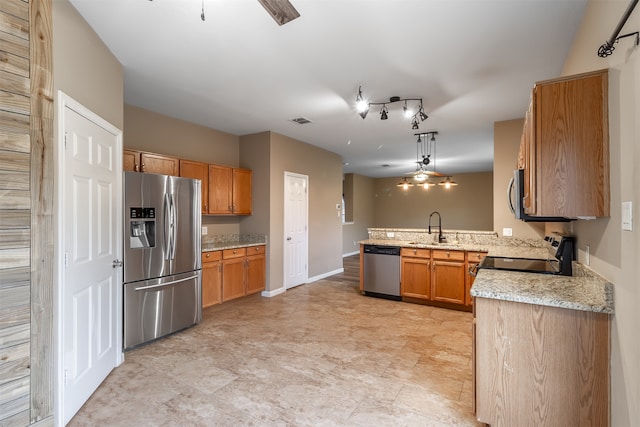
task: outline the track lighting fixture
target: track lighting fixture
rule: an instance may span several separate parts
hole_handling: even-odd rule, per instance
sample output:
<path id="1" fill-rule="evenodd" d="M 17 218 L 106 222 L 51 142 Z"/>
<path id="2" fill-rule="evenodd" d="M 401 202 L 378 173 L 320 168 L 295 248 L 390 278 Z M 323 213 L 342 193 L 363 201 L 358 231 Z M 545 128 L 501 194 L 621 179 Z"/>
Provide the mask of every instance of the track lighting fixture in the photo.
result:
<path id="1" fill-rule="evenodd" d="M 413 130 L 418 130 L 420 122 L 422 122 L 428 119 L 428 115 L 424 112 L 423 102 L 422 98 L 403 98 L 396 96 L 390 97 L 388 101 L 380 102 L 370 102 L 365 99 L 362 93 L 362 89 L 360 85 L 356 99 L 356 108 L 360 116 L 365 119 L 371 106 L 374 105 L 381 105 L 380 116 L 380 120 L 387 120 L 389 112 L 386 104 L 392 104 L 398 102 L 404 102 L 403 109 L 404 118 L 411 119 L 411 125 Z"/>

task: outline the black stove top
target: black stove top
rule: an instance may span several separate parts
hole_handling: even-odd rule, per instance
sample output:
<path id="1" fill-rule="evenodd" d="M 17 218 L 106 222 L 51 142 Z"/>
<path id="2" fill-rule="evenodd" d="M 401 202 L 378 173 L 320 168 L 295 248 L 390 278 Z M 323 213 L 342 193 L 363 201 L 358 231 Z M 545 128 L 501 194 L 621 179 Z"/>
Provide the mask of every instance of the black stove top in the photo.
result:
<path id="1" fill-rule="evenodd" d="M 548 274 L 561 274 L 560 267 L 560 262 L 557 260 L 533 259 L 529 258 L 514 258 L 502 257 L 486 256 L 477 268 L 482 269 L 489 269 L 515 271 Z"/>

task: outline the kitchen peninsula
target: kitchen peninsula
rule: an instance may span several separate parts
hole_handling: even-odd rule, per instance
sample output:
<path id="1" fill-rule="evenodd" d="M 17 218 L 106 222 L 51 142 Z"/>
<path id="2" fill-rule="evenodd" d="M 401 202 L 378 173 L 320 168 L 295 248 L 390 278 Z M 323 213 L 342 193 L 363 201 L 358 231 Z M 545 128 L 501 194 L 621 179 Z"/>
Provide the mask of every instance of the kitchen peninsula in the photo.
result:
<path id="1" fill-rule="evenodd" d="M 610 318 L 613 313 L 613 285 L 577 262 L 573 262 L 573 276 L 480 269 L 468 292 L 473 302 L 474 397 L 477 420 L 492 425 L 608 425 L 610 417 L 609 399 L 610 377 Z M 361 242 L 361 266 L 363 261 L 362 247 L 366 244 L 397 246 L 402 248 L 403 267 L 401 277 L 401 292 L 405 301 L 406 283 L 412 270 L 404 270 L 404 261 L 422 253 L 426 272 L 430 264 L 438 262 L 434 254 L 438 251 L 464 253 L 467 271 L 471 263 L 480 261 L 471 259 L 468 254 L 481 254 L 493 256 L 547 259 L 552 249 L 546 240 L 501 238 L 494 232 L 444 231 L 445 243 L 438 243 L 437 233 L 429 234 L 424 229 L 369 229 L 369 239 Z M 438 275 L 423 275 L 424 288 L 437 289 Z"/>

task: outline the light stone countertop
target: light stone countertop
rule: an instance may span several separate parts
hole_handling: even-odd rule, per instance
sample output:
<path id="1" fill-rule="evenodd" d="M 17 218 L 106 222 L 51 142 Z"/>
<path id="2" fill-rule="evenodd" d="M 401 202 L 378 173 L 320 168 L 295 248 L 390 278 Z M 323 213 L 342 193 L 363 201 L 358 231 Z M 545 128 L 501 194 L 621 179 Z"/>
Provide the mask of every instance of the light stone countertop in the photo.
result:
<path id="1" fill-rule="evenodd" d="M 267 240 L 265 235 L 235 235 L 203 236 L 201 244 L 201 248 L 202 252 L 207 252 L 220 250 L 233 249 L 245 247 L 249 247 L 262 245 L 266 245 Z"/>
<path id="2" fill-rule="evenodd" d="M 613 285 L 581 264 L 573 262 L 573 276 L 567 276 L 521 272 L 483 269 L 479 270 L 471 290 L 471 295 L 475 297 L 495 299 L 610 314 L 614 313 L 613 296 Z M 549 247 L 524 245 L 520 246 L 504 244 L 504 240 L 496 239 L 494 245 L 490 241 L 479 243 L 441 244 L 389 239 L 366 239 L 358 243 L 402 247 L 486 252 L 491 256 L 522 258 L 548 259 L 550 255 Z"/>

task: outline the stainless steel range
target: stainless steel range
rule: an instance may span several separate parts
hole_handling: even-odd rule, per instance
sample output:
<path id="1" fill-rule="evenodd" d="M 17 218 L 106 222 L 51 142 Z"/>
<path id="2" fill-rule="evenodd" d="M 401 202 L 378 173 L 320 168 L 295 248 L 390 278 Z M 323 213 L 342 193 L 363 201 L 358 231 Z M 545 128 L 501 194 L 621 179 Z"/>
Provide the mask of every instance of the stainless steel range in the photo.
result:
<path id="1" fill-rule="evenodd" d="M 128 349 L 196 324 L 202 320 L 201 287 L 201 218 L 200 181 L 179 177 L 124 171 L 124 348 Z"/>

